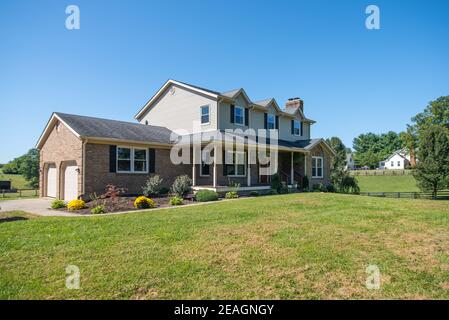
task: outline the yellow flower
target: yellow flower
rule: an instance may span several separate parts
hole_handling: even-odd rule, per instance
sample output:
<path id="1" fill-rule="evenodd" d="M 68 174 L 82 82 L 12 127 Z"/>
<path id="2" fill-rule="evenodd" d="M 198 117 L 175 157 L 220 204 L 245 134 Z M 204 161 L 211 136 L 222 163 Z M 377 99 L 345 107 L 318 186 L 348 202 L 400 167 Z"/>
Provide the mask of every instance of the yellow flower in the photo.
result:
<path id="1" fill-rule="evenodd" d="M 78 210 L 82 209 L 86 207 L 85 202 L 82 200 L 71 200 L 67 205 L 68 210 L 72 211 L 73 210 Z"/>
<path id="2" fill-rule="evenodd" d="M 134 202 L 135 209 L 136 208 L 141 209 L 152 208 L 156 207 L 156 205 L 155 201 L 151 199 L 144 196 L 138 196 Z"/>

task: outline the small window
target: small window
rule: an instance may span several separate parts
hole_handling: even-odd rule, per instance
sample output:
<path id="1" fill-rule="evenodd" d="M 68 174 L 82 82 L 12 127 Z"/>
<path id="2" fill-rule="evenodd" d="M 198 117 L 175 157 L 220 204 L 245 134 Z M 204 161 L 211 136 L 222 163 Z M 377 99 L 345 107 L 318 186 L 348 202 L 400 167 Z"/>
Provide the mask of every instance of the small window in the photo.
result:
<path id="1" fill-rule="evenodd" d="M 145 149 L 134 149 L 134 166 L 133 171 L 138 172 L 146 172 L 147 170 L 147 150 Z"/>
<path id="2" fill-rule="evenodd" d="M 213 155 L 213 151 L 207 152 L 205 151 L 207 150 L 203 150 L 201 156 L 200 176 L 209 176 L 210 174 L 210 169 L 212 161 Z"/>
<path id="3" fill-rule="evenodd" d="M 275 129 L 275 115 L 272 114 L 268 114 L 267 117 L 267 129 Z"/>
<path id="4" fill-rule="evenodd" d="M 234 110 L 234 121 L 235 123 L 240 125 L 244 125 L 245 121 L 245 112 L 244 108 L 236 106 Z"/>
<path id="5" fill-rule="evenodd" d="M 117 172 L 121 172 L 123 173 L 127 172 L 144 173 L 148 172 L 148 149 L 137 148 L 123 147 L 117 147 Z"/>
<path id="6" fill-rule="evenodd" d="M 394 167 L 394 163 L 395 162 L 391 161 L 391 167 Z"/>
<path id="7" fill-rule="evenodd" d="M 400 161 L 397 161 L 397 166 L 400 167 Z"/>
<path id="8" fill-rule="evenodd" d="M 301 125 L 300 121 L 296 120 L 294 122 L 294 135 L 298 136 L 302 135 L 300 133 L 300 125 Z"/>
<path id="9" fill-rule="evenodd" d="M 323 176 L 323 158 L 321 157 L 312 157 L 312 177 L 315 178 L 322 178 Z"/>
<path id="10" fill-rule="evenodd" d="M 225 171 L 228 176 L 245 176 L 246 174 L 245 156 L 245 152 L 241 151 L 227 151 L 226 162 L 228 163 L 225 164 L 226 168 Z"/>
<path id="11" fill-rule="evenodd" d="M 210 122 L 210 118 L 209 107 L 208 105 L 206 106 L 202 106 L 201 109 L 201 124 L 208 124 Z"/>
<path id="12" fill-rule="evenodd" d="M 120 147 L 118 148 L 117 149 L 117 171 L 120 172 L 130 172 L 131 170 L 131 149 L 129 148 L 124 148 Z"/>

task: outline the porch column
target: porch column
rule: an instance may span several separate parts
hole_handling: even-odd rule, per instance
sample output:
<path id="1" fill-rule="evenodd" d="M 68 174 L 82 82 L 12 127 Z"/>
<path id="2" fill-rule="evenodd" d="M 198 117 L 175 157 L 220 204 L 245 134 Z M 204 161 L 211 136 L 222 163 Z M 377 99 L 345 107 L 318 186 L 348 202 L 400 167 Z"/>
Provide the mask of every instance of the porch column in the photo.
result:
<path id="1" fill-rule="evenodd" d="M 193 164 L 192 165 L 192 185 L 195 186 L 196 186 L 196 151 L 195 144 L 193 144 L 192 151 L 193 151 L 192 160 Z"/>
<path id="2" fill-rule="evenodd" d="M 251 186 L 251 163 L 250 159 L 251 155 L 251 148 L 248 144 L 247 155 L 247 186 Z"/>
<path id="3" fill-rule="evenodd" d="M 291 152 L 291 173 L 290 171 L 291 176 L 291 180 L 290 184 L 293 185 L 294 177 L 294 152 Z"/>
<path id="4" fill-rule="evenodd" d="M 217 186 L 217 151 L 218 153 L 216 144 L 215 146 L 214 144 L 214 148 L 213 165 L 213 187 L 216 188 Z"/>

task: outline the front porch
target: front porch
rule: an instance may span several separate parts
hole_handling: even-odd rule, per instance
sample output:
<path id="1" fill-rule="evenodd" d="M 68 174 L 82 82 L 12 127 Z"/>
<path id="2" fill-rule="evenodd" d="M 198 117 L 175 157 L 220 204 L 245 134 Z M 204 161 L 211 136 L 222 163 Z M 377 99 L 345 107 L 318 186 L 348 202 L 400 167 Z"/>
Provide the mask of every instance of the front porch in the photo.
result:
<path id="1" fill-rule="evenodd" d="M 238 191 L 261 191 L 271 189 L 271 179 L 273 174 L 278 173 L 282 183 L 289 188 L 294 189 L 302 186 L 304 177 L 307 176 L 307 158 L 308 154 L 305 152 L 281 150 L 277 151 L 277 157 L 272 170 L 267 174 L 266 164 L 260 162 L 256 151 L 246 148 L 242 151 L 237 151 L 233 150 L 228 152 L 234 153 L 233 160 L 241 159 L 227 164 L 225 152 L 215 146 L 211 153 L 212 161 L 204 162 L 202 154 L 203 150 L 192 150 L 192 175 L 193 189 L 196 191 L 203 189 L 207 189 L 215 191 L 219 193 L 235 190 L 235 184 L 239 185 Z M 201 162 L 197 160 L 201 158 Z"/>

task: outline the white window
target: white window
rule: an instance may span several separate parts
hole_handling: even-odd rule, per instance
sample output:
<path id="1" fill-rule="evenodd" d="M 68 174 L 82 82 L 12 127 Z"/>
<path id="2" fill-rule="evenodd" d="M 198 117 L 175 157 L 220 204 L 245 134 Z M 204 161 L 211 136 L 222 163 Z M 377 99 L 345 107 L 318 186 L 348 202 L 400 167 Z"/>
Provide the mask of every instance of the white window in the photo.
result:
<path id="1" fill-rule="evenodd" d="M 234 121 L 235 123 L 240 125 L 244 125 L 245 121 L 245 112 L 244 108 L 236 106 L 234 110 Z"/>
<path id="2" fill-rule="evenodd" d="M 267 117 L 267 129 L 275 129 L 275 115 L 272 114 L 268 114 Z"/>
<path id="3" fill-rule="evenodd" d="M 312 178 L 322 178 L 323 176 L 323 158 L 321 157 L 312 157 Z"/>
<path id="4" fill-rule="evenodd" d="M 391 167 L 394 167 L 394 161 L 391 161 Z"/>
<path id="5" fill-rule="evenodd" d="M 300 121 L 296 120 L 294 122 L 294 135 L 299 136 L 301 135 L 300 131 L 300 127 L 301 125 Z"/>
<path id="6" fill-rule="evenodd" d="M 122 173 L 148 173 L 148 150 L 143 148 L 121 147 L 117 147 L 117 172 Z"/>
<path id="7" fill-rule="evenodd" d="M 202 106 L 200 107 L 201 111 L 201 124 L 208 124 L 210 122 L 209 117 L 209 107 L 207 104 L 206 106 Z"/>
<path id="8" fill-rule="evenodd" d="M 246 174 L 245 153 L 246 152 L 240 151 L 228 151 L 226 152 L 225 163 L 225 171 L 228 177 L 229 176 L 245 176 Z"/>

